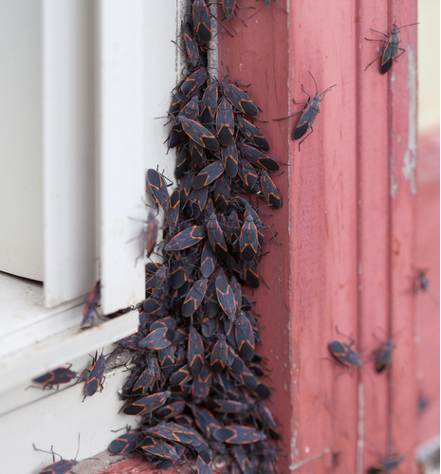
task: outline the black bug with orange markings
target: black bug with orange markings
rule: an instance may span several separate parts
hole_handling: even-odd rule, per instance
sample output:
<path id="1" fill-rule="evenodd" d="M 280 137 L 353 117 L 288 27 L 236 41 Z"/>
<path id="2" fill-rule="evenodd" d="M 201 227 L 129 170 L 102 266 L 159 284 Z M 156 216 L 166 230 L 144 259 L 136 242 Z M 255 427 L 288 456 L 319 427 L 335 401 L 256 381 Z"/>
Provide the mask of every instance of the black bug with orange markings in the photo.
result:
<path id="1" fill-rule="evenodd" d="M 42 385 L 44 390 L 46 387 L 51 388 L 56 386 L 58 390 L 59 385 L 67 384 L 72 380 L 77 377 L 77 373 L 71 370 L 70 369 L 71 365 L 68 367 L 61 367 L 40 376 L 32 380 L 34 382 Z"/>
<path id="2" fill-rule="evenodd" d="M 402 26 L 398 27 L 394 22 L 392 31 L 390 35 L 384 33 L 377 30 L 372 29 L 370 30 L 380 34 L 382 34 L 387 40 L 375 39 L 371 39 L 365 38 L 365 40 L 370 41 L 377 41 L 385 43 L 383 51 L 379 56 L 366 66 L 365 71 L 376 61 L 381 58 L 380 65 L 380 70 L 381 74 L 387 73 L 392 67 L 394 62 L 401 56 L 405 53 L 405 49 L 399 47 L 399 43 L 402 41 L 398 38 L 398 34 L 402 28 L 405 28 L 411 26 L 415 26 L 419 23 L 415 23 Z M 402 52 L 398 55 L 399 50 Z"/>
<path id="3" fill-rule="evenodd" d="M 330 341 L 328 345 L 330 352 L 338 362 L 347 367 L 362 367 L 363 362 L 359 354 L 353 350 L 351 346 L 355 343 L 353 339 L 347 336 L 342 333 L 336 328 L 337 333 L 346 337 L 351 341 L 350 346 L 344 342 L 337 340 Z"/>
<path id="4" fill-rule="evenodd" d="M 287 117 L 279 119 L 272 119 L 276 121 L 284 120 L 295 116 L 301 114 L 301 116 L 295 128 L 292 136 L 294 140 L 301 139 L 310 129 L 310 133 L 303 138 L 299 143 L 299 152 L 300 150 L 300 146 L 313 132 L 313 124 L 319 112 L 320 114 L 320 107 L 319 103 L 323 100 L 327 92 L 337 85 L 335 84 L 329 87 L 319 94 L 317 83 L 313 75 L 308 71 L 314 82 L 316 87 L 316 96 L 313 98 L 307 93 L 302 84 L 302 90 L 308 97 L 308 102 L 297 102 L 293 99 L 294 104 L 299 104 L 304 105 L 304 109 Z"/>
<path id="5" fill-rule="evenodd" d="M 92 367 L 89 374 L 85 387 L 85 397 L 94 395 L 98 390 L 103 390 L 103 384 L 104 374 L 106 367 L 106 360 L 102 352 L 99 357 L 97 353 L 93 359 Z"/>
<path id="6" fill-rule="evenodd" d="M 83 327 L 90 326 L 93 322 L 94 318 L 94 314 L 98 314 L 96 307 L 100 298 L 100 294 L 101 284 L 99 279 L 94 286 L 88 298 L 88 300 L 83 310 L 83 319 L 81 325 Z"/>
<path id="7" fill-rule="evenodd" d="M 61 455 L 55 453 L 51 446 L 51 452 L 36 448 L 35 444 L 33 444 L 34 450 L 50 454 L 52 454 L 53 459 L 53 463 L 40 470 L 38 474 L 66 474 L 72 471 L 72 470 L 78 463 L 77 459 L 79 451 L 79 436 L 78 439 L 78 449 L 74 460 L 68 460 L 62 459 Z M 61 458 L 60 461 L 55 462 L 55 454 Z"/>

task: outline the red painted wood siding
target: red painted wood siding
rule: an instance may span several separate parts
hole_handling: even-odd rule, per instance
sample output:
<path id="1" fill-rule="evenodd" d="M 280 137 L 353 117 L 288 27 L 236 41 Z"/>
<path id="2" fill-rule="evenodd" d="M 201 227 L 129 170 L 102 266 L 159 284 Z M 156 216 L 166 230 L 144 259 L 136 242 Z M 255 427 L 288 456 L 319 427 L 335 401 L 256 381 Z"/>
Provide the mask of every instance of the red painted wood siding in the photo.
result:
<path id="1" fill-rule="evenodd" d="M 430 282 L 429 294 L 421 293 L 416 296 L 416 311 L 418 359 L 417 364 L 418 394 L 420 402 L 420 409 L 418 415 L 418 444 L 431 440 L 440 433 L 440 388 L 439 384 L 440 366 L 440 346 L 439 342 L 440 328 L 440 296 L 439 292 L 440 284 L 440 168 L 440 135 L 439 130 L 419 137 L 418 148 L 418 183 L 416 233 L 416 267 L 429 270 L 427 276 Z"/>

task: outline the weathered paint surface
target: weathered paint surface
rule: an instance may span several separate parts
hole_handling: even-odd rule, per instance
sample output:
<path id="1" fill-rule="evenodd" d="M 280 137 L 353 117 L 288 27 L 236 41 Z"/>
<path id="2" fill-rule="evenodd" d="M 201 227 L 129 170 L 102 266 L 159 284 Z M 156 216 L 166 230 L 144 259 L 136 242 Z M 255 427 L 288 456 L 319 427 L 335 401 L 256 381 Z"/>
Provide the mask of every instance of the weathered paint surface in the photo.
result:
<path id="1" fill-rule="evenodd" d="M 440 324 L 440 296 L 439 291 L 440 283 L 439 279 L 440 273 L 440 205 L 439 201 L 440 189 L 440 172 L 439 168 L 440 142 L 439 129 L 435 132 L 419 138 L 418 147 L 418 183 L 417 206 L 416 235 L 416 268 L 429 269 L 427 276 L 430 282 L 430 287 L 428 293 L 419 293 L 416 297 L 416 312 L 418 352 L 417 371 L 419 404 L 418 423 L 418 444 L 428 441 L 439 435 L 440 405 L 440 389 L 439 385 L 440 363 L 440 348 L 439 344 Z"/>

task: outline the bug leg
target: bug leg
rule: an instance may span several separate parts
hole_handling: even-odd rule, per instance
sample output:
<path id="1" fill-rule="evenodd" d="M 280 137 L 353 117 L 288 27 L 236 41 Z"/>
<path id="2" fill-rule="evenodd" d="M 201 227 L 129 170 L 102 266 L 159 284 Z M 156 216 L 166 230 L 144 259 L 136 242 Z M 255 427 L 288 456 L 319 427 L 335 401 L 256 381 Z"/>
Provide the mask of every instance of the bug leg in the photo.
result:
<path id="1" fill-rule="evenodd" d="M 365 40 L 370 41 L 377 41 L 385 43 L 387 42 L 385 40 L 377 39 L 372 39 L 364 38 Z"/>
<path id="2" fill-rule="evenodd" d="M 355 343 L 354 339 L 351 337 L 343 333 L 342 333 L 338 330 L 338 326 L 336 326 L 336 330 L 337 334 L 347 337 L 351 342 L 350 346 L 354 345 Z"/>
<path id="3" fill-rule="evenodd" d="M 299 114 L 304 111 L 299 111 L 301 112 L 297 112 L 289 116 L 281 118 L 275 119 L 272 120 L 274 121 L 280 121 L 288 119 L 293 117 Z"/>
<path id="4" fill-rule="evenodd" d="M 311 96 L 305 91 L 304 86 L 302 83 L 302 90 L 308 97 L 308 103 L 311 99 Z"/>
<path id="5" fill-rule="evenodd" d="M 389 36 L 384 33 L 374 29 L 370 28 L 372 32 L 373 31 L 376 32 L 380 34 L 381 34 L 387 38 L 389 38 L 387 37 Z"/>
<path id="6" fill-rule="evenodd" d="M 365 71 L 375 62 L 383 56 L 381 55 L 378 56 L 378 57 L 374 59 L 371 63 L 368 64 L 364 70 Z"/>
<path id="7" fill-rule="evenodd" d="M 398 58 L 402 56 L 406 51 L 404 48 L 398 48 L 401 52 L 402 50 L 402 53 L 398 55 L 396 59 L 395 60 L 397 63 Z"/>
<path id="8" fill-rule="evenodd" d="M 302 139 L 299 143 L 299 152 L 300 150 L 300 146 L 306 139 L 307 138 L 313 133 L 313 128 L 311 125 L 311 132 Z"/>

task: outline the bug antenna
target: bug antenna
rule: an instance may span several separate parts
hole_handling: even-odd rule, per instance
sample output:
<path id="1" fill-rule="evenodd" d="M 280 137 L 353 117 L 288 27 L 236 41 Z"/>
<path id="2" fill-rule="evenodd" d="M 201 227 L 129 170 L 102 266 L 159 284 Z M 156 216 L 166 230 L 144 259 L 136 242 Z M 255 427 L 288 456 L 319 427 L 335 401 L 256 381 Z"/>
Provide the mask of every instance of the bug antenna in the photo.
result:
<path id="1" fill-rule="evenodd" d="M 324 99 L 324 95 L 329 91 L 338 84 L 335 84 L 331 86 L 323 91 L 320 95 L 323 95 L 323 97 Z"/>
<path id="2" fill-rule="evenodd" d="M 48 454 L 52 454 L 53 460 L 55 463 L 55 455 L 59 456 L 60 458 L 61 460 L 62 458 L 62 456 L 57 453 L 56 454 L 53 450 L 53 444 L 51 447 L 51 451 L 41 450 L 43 449 L 36 448 L 35 444 L 32 444 L 34 449 L 34 450 L 46 453 Z"/>
<path id="3" fill-rule="evenodd" d="M 316 88 L 316 93 L 318 96 L 318 88 L 317 83 L 314 77 L 310 71 L 308 71 L 308 72 L 312 78 L 315 84 Z"/>
<path id="4" fill-rule="evenodd" d="M 80 446 L 80 431 L 78 434 L 78 445 L 77 452 L 75 457 L 75 461 L 78 457 Z"/>
<path id="5" fill-rule="evenodd" d="M 393 26 L 396 26 L 398 30 L 402 29 L 403 28 L 411 26 L 415 26 L 419 24 L 420 23 L 416 23 L 408 24 L 403 26 L 397 27 L 397 26 L 394 22 Z"/>

